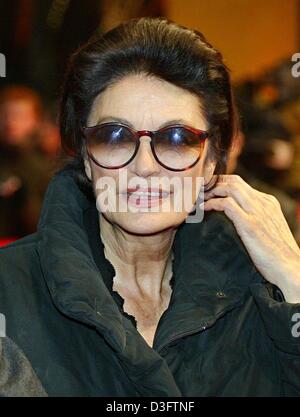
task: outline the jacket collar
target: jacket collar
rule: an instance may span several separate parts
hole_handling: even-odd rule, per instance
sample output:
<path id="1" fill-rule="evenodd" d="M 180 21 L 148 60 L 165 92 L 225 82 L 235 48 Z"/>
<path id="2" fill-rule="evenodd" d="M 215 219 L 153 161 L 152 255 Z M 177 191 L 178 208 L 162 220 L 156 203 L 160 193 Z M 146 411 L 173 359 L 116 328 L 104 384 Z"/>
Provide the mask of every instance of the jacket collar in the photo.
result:
<path id="1" fill-rule="evenodd" d="M 113 269 L 106 259 L 104 263 L 107 272 L 100 271 L 95 261 L 84 222 L 84 213 L 88 210 L 94 218 L 93 223 L 97 225 L 97 214 L 94 201 L 89 200 L 76 184 L 72 171 L 65 170 L 59 173 L 52 179 L 46 194 L 38 228 L 39 239 L 38 248 L 43 273 L 54 303 L 58 309 L 69 317 L 95 327 L 116 351 L 123 352 L 128 344 L 128 334 L 133 332 L 137 333 L 132 325 L 121 313 L 103 279 L 104 273 L 113 274 Z M 223 213 L 211 212 L 205 214 L 204 220 L 200 223 L 191 224 L 183 223 L 177 231 L 173 245 L 174 257 L 173 265 L 174 285 L 170 306 L 161 319 L 157 331 L 154 343 L 154 349 L 159 350 L 168 343 L 177 338 L 212 325 L 217 319 L 228 311 L 243 303 L 248 293 L 248 286 L 257 274 L 248 254 L 229 219 Z M 94 233 L 100 233 L 98 227 Z"/>

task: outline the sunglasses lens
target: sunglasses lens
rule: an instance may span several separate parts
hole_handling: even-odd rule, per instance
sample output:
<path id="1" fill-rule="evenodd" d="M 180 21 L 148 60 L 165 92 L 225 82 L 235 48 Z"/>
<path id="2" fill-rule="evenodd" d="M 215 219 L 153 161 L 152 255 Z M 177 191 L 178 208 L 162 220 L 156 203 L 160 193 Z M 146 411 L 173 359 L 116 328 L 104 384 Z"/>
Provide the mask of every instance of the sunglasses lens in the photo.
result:
<path id="1" fill-rule="evenodd" d="M 204 143 L 197 134 L 183 127 L 172 127 L 159 132 L 155 139 L 154 146 L 156 155 L 160 162 L 171 169 L 177 169 L 179 170 L 184 169 L 194 164 L 199 158 L 200 153 Z"/>
<path id="2" fill-rule="evenodd" d="M 99 164 L 107 168 L 118 167 L 127 163 L 130 159 L 133 156 L 136 144 L 136 140 L 133 134 L 126 127 L 117 125 L 102 125 L 91 128 L 88 131 L 87 140 L 88 138 L 88 151 Z"/>
<path id="3" fill-rule="evenodd" d="M 106 124 L 87 128 L 86 133 L 88 151 L 90 156 L 103 167 L 112 168 L 117 168 L 125 165 L 130 161 L 134 154 L 136 147 L 136 137 L 126 126 L 110 124 Z M 175 170 L 183 170 L 195 164 L 199 159 L 204 142 L 199 135 L 184 127 L 177 126 L 173 126 L 157 132 L 153 137 L 154 151 L 157 160 L 165 167 Z"/>

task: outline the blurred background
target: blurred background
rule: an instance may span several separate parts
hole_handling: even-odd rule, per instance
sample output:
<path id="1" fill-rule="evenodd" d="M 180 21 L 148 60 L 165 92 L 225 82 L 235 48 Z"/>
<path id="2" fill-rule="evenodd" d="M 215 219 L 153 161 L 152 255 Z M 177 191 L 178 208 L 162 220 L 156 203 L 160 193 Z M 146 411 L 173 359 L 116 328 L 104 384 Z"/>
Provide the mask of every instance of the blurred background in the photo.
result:
<path id="1" fill-rule="evenodd" d="M 296 240 L 300 243 L 300 77 L 292 74 L 292 56 L 300 51 L 300 0 L 159 0 L 0 0 L 0 53 L 6 57 L 6 77 L 0 77 L 0 246 L 35 231 L 45 191 L 55 169 L 60 147 L 60 138 L 56 122 L 58 101 L 67 59 L 71 53 L 97 31 L 101 33 L 132 17 L 147 16 L 165 16 L 176 22 L 201 31 L 214 46 L 222 52 L 225 62 L 231 71 L 237 103 L 241 119 L 241 129 L 235 140 L 228 163 L 228 174 L 237 173 L 256 189 L 276 196 Z"/>

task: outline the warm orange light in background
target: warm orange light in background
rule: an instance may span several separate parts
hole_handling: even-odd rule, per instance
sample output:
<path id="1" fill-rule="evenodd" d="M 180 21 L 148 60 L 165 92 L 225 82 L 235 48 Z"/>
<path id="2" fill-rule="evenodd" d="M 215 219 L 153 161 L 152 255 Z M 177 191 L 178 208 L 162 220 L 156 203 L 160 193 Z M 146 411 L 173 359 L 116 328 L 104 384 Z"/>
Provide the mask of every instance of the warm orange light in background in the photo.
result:
<path id="1" fill-rule="evenodd" d="M 282 59 L 290 56 L 294 53 L 300 51 L 298 35 L 299 31 L 299 0 L 179 0 L 165 0 L 168 17 L 177 22 L 202 31 L 211 43 L 222 52 L 227 64 L 232 71 L 233 80 L 257 76 L 267 68 L 276 64 Z"/>

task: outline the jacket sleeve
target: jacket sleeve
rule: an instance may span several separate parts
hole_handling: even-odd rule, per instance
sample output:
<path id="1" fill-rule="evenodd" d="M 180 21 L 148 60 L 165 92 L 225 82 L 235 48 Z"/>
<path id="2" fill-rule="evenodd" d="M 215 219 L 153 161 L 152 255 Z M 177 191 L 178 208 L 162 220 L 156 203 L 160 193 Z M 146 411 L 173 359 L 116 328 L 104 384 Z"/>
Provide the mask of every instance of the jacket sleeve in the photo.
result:
<path id="1" fill-rule="evenodd" d="M 294 304 L 286 302 L 282 293 L 279 288 L 272 284 L 267 283 L 259 283 L 251 285 L 251 291 L 268 334 L 272 340 L 276 349 L 280 366 L 281 396 L 300 396 L 300 303 Z"/>
<path id="2" fill-rule="evenodd" d="M 0 397 L 46 397 L 47 395 L 29 362 L 19 347 L 8 337 L 0 337 Z"/>

